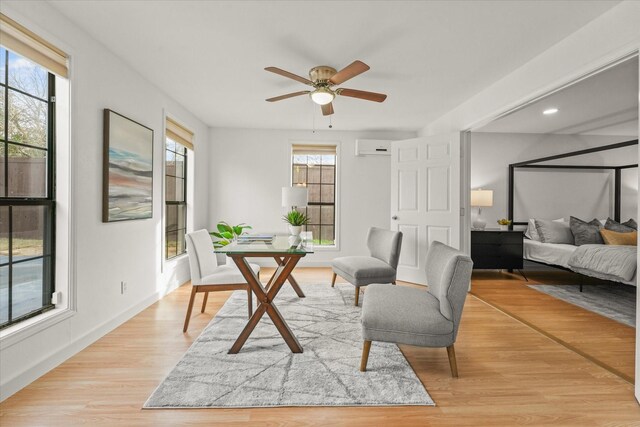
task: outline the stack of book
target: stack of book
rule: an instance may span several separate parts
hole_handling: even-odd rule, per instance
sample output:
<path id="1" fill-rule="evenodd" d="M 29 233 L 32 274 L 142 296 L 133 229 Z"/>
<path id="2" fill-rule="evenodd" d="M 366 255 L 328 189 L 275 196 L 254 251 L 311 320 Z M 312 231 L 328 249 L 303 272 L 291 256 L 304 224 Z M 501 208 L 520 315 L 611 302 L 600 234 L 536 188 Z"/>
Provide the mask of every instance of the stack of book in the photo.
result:
<path id="1" fill-rule="evenodd" d="M 247 244 L 259 242 L 267 243 L 271 243 L 274 237 L 274 234 L 245 234 L 237 237 L 237 242 L 240 244 Z"/>

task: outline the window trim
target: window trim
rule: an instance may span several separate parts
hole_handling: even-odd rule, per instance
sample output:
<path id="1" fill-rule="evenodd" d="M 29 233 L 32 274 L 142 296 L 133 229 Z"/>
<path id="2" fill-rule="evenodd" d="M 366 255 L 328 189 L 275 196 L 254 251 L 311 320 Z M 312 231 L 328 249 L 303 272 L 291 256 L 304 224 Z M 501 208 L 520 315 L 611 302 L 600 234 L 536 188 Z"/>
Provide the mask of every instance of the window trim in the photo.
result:
<path id="1" fill-rule="evenodd" d="M 56 290 L 56 235 L 57 227 L 56 208 L 57 204 L 56 193 L 56 143 L 57 139 L 56 130 L 56 76 L 48 69 L 19 53 L 14 52 L 4 45 L 5 57 L 0 59 L 5 62 L 5 82 L 0 86 L 5 105 L 5 110 L 2 119 L 4 123 L 4 134 L 0 143 L 5 147 L 4 155 L 5 161 L 4 169 L 5 181 L 4 196 L 0 197 L 3 206 L 7 206 L 9 213 L 9 231 L 11 231 L 13 220 L 13 206 L 44 206 L 50 213 L 44 217 L 43 232 L 43 251 L 41 255 L 17 262 L 19 263 L 42 259 L 43 278 L 42 295 L 42 307 L 13 319 L 11 315 L 12 309 L 12 265 L 16 263 L 12 260 L 11 239 L 9 235 L 9 258 L 7 263 L 9 276 L 8 299 L 8 321 L 0 327 L 0 331 L 8 330 L 30 319 L 38 317 L 48 312 L 56 309 L 55 304 L 51 303 L 51 296 Z M 25 196 L 17 197 L 9 197 L 9 170 L 8 165 L 9 157 L 8 148 L 10 144 L 27 147 L 45 152 L 47 156 L 46 161 L 45 193 L 44 197 Z M 10 90 L 47 103 L 47 135 L 45 148 L 30 144 L 20 143 L 10 139 L 8 122 L 9 106 L 9 96 Z M 32 62 L 47 72 L 47 100 L 43 99 L 11 86 L 9 79 L 9 57 L 11 53 Z"/>
<path id="2" fill-rule="evenodd" d="M 161 187 L 162 197 L 161 220 L 161 247 L 159 247 L 161 263 L 161 274 L 172 268 L 183 259 L 188 257 L 186 250 L 182 254 L 174 256 L 170 258 L 166 258 L 166 224 L 167 220 L 166 209 L 166 154 L 167 140 L 170 136 L 168 131 L 169 123 L 176 124 L 187 131 L 191 132 L 193 146 L 195 141 L 195 133 L 190 131 L 188 126 L 184 125 L 165 109 L 163 111 L 162 154 L 162 176 Z M 189 163 L 195 165 L 194 151 L 185 146 L 186 150 L 185 155 L 185 159 L 186 163 L 184 180 L 185 184 L 184 192 L 185 196 L 185 221 L 186 233 L 193 231 L 193 219 L 192 215 L 193 193 L 195 190 L 195 183 L 194 166 L 189 167 Z"/>
<path id="3" fill-rule="evenodd" d="M 335 221 L 334 225 L 335 241 L 335 245 L 314 245 L 314 251 L 319 252 L 339 252 L 341 245 L 341 224 L 342 220 L 341 215 L 341 166 L 341 141 L 331 140 L 313 141 L 315 140 L 289 140 L 288 160 L 289 170 L 289 176 L 287 186 L 291 186 L 293 181 L 293 147 L 302 145 L 317 146 L 335 146 L 336 153 L 334 198 L 335 202 Z"/>
<path id="4" fill-rule="evenodd" d="M 66 48 L 68 77 L 56 76 L 56 127 L 55 131 L 56 145 L 56 208 L 56 251 L 55 292 L 59 292 L 62 298 L 52 310 L 0 330 L 0 351 L 32 337 L 74 316 L 77 311 L 77 298 L 76 285 L 77 281 L 75 208 L 76 204 L 76 161 L 74 136 L 78 127 L 73 119 L 72 90 L 75 80 L 73 55 L 75 50 L 59 40 L 28 19 L 22 19 L 23 23 L 38 33 L 46 35 L 47 39 Z"/>

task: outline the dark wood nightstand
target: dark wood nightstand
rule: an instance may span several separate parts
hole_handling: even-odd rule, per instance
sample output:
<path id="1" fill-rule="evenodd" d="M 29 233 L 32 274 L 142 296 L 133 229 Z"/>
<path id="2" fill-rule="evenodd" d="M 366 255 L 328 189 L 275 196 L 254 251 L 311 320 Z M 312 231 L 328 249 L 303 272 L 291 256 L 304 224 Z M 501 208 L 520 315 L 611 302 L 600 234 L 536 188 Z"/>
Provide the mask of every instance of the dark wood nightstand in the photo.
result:
<path id="1" fill-rule="evenodd" d="M 523 231 L 484 230 L 486 231 L 471 231 L 471 257 L 474 263 L 473 269 L 506 269 L 511 272 L 515 269 L 522 270 L 523 266 Z"/>

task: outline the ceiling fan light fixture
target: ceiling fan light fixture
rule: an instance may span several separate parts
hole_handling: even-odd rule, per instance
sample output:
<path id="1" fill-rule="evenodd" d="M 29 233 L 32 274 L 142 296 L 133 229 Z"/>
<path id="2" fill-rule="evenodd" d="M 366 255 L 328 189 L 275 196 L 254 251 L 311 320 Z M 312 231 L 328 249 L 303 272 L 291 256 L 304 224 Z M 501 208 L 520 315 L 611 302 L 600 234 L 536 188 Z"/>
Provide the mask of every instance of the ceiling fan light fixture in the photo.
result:
<path id="1" fill-rule="evenodd" d="M 329 89 L 325 87 L 319 87 L 309 94 L 313 102 L 319 105 L 325 105 L 330 103 L 335 99 L 335 94 Z"/>

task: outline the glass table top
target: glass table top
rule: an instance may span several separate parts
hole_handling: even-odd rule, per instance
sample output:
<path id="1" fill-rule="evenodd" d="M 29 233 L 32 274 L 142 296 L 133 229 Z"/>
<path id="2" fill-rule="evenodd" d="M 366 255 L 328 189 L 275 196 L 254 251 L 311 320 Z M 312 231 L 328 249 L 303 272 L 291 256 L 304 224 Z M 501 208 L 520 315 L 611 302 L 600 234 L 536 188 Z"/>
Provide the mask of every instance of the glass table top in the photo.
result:
<path id="1" fill-rule="evenodd" d="M 265 257 L 272 255 L 285 254 L 291 254 L 306 255 L 314 252 L 313 241 L 311 232 L 304 232 L 297 236 L 293 236 L 286 234 L 274 234 L 271 242 L 259 241 L 241 241 L 247 236 L 241 236 L 241 238 L 223 247 L 214 249 L 216 253 L 235 254 L 247 254 L 264 253 Z"/>

